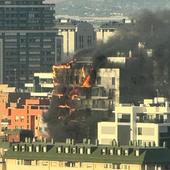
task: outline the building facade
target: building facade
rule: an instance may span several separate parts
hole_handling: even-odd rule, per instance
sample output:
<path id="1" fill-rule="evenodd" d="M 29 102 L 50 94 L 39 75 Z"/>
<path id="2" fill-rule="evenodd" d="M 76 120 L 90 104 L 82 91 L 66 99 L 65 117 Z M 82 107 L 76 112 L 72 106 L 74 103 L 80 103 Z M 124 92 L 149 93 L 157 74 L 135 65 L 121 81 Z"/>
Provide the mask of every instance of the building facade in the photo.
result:
<path id="1" fill-rule="evenodd" d="M 169 102 L 164 98 L 154 98 L 154 100 L 144 100 L 144 104 L 139 105 L 141 106 L 136 106 L 123 104 L 115 107 L 115 112 L 113 112 L 114 121 L 112 122 L 102 122 L 98 123 L 98 135 L 99 143 L 102 144 L 111 144 L 113 140 L 114 140 L 122 145 L 127 145 L 128 143 L 132 143 L 141 146 L 161 146 L 166 145 L 170 146 L 170 139 L 169 135 L 170 131 L 170 109 Z"/>
<path id="2" fill-rule="evenodd" d="M 2 158 L 3 161 L 5 157 L 5 161 L 1 163 L 5 170 L 24 170 L 22 169 L 37 170 L 41 169 L 46 170 L 52 170 L 56 169 L 65 170 L 75 169 L 84 170 L 112 170 L 110 169 L 119 170 L 168 170 L 170 166 L 170 161 L 169 157 L 170 153 L 170 150 L 166 148 L 144 147 L 135 147 L 131 146 L 123 147 L 111 145 L 111 146 L 91 144 L 83 143 L 84 144 L 64 143 L 58 143 L 54 144 L 50 142 L 48 143 L 40 143 L 34 142 L 32 143 L 29 142 L 25 143 L 17 143 L 12 145 Z"/>
<path id="3" fill-rule="evenodd" d="M 119 22 L 107 22 L 109 23 L 102 24 L 96 31 L 96 38 L 97 42 L 101 42 L 106 43 L 109 39 L 114 38 L 114 37 L 118 32 L 119 27 L 123 24 Z"/>
<path id="4" fill-rule="evenodd" d="M 50 73 L 34 73 L 33 82 L 29 83 L 25 83 L 25 90 L 29 92 L 30 92 L 31 96 L 34 97 L 46 97 L 46 98 L 50 96 L 51 96 L 54 86 L 53 83 L 53 74 L 52 72 Z"/>
<path id="5" fill-rule="evenodd" d="M 29 82 L 32 81 L 34 72 L 46 72 L 51 71 L 51 66 L 56 62 L 55 47 L 55 43 L 57 38 L 57 34 L 54 28 L 54 4 L 44 4 L 42 0 L 2 0 L 0 3 L 0 66 L 1 73 L 0 77 L 1 83 L 7 83 L 14 86 L 18 88 L 23 88 L 25 82 Z"/>
<path id="6" fill-rule="evenodd" d="M 6 112 L 7 125 L 6 129 L 14 130 L 15 129 L 23 129 L 32 130 L 34 134 L 34 136 L 39 137 L 43 136 L 43 134 L 41 126 L 44 126 L 42 122 L 42 116 L 44 115 L 42 114 L 47 112 L 49 107 L 49 99 L 40 99 L 36 98 L 38 99 L 27 99 L 25 100 L 25 104 L 20 104 L 19 101 L 15 103 L 11 104 L 11 106 L 6 108 L 7 111 Z M 44 129 L 43 130 L 44 132 Z"/>
<path id="7" fill-rule="evenodd" d="M 83 49 L 86 49 L 94 47 L 96 41 L 94 29 L 92 25 L 86 22 L 74 21 L 75 20 L 66 19 L 62 19 L 62 18 L 57 20 L 56 25 L 59 35 L 62 35 L 63 37 L 63 54 L 65 57 L 66 58 L 72 55 L 76 52 Z"/>

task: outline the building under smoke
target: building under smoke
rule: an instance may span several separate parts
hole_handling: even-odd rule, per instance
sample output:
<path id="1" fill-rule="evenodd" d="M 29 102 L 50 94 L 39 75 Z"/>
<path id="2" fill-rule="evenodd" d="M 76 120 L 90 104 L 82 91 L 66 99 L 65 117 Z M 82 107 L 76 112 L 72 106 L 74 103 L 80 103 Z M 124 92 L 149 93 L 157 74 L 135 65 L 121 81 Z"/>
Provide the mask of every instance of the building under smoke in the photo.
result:
<path id="1" fill-rule="evenodd" d="M 82 138 L 95 138 L 96 134 L 97 122 L 103 120 L 108 120 L 111 116 L 115 103 L 119 103 L 119 69 L 106 67 L 99 64 L 102 61 L 98 61 L 92 57 L 80 57 L 74 59 L 70 62 L 63 64 L 53 66 L 54 82 L 54 88 L 51 106 L 48 113 L 43 116 L 48 125 L 50 136 L 59 141 L 65 140 L 68 136 L 77 140 L 82 140 Z"/>
<path id="2" fill-rule="evenodd" d="M 96 122 L 103 120 L 114 119 L 112 112 L 114 107 L 115 102 L 125 103 L 125 102 L 137 104 L 145 98 L 152 98 L 155 96 L 164 96 L 170 99 L 170 92 L 169 88 L 170 76 L 169 62 L 170 64 L 169 32 L 170 24 L 168 11 L 164 11 L 156 14 L 150 12 L 146 12 L 137 19 L 135 24 L 131 27 L 121 29 L 115 37 L 106 43 L 102 43 L 98 45 L 93 49 L 89 50 L 84 50 L 77 53 L 74 60 L 65 64 L 54 66 L 54 81 L 55 87 L 51 104 L 48 114 L 44 115 L 44 118 L 48 125 L 50 135 L 57 140 L 62 140 L 69 137 L 79 140 L 85 137 L 96 137 Z M 126 56 L 129 52 L 129 58 L 126 58 L 125 64 L 112 62 L 112 58 L 108 61 L 109 56 L 115 56 L 118 51 L 123 52 Z M 151 49 L 152 55 L 149 54 L 147 49 Z M 145 42 L 143 43 L 137 44 L 140 42 Z"/>

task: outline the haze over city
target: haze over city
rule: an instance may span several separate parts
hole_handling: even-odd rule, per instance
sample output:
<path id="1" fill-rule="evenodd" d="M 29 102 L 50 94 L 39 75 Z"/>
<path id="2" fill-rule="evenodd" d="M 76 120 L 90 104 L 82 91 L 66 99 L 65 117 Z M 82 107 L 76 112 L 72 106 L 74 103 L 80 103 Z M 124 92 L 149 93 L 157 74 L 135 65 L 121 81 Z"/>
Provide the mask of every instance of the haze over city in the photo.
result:
<path id="1" fill-rule="evenodd" d="M 0 170 L 101 170 L 170 170 L 170 8 L 170 0 L 62 0 L 0 0 Z"/>
<path id="2" fill-rule="evenodd" d="M 61 15 L 61 14 L 65 15 L 69 15 L 88 16 L 107 16 L 117 12 L 118 13 L 123 13 L 130 14 L 134 12 L 136 12 L 143 9 L 155 10 L 166 9 L 170 8 L 170 1 L 168 0 L 121 0 L 85 0 L 87 1 L 81 0 L 54 0 L 51 2 L 56 3 L 56 10 L 57 14 Z"/>

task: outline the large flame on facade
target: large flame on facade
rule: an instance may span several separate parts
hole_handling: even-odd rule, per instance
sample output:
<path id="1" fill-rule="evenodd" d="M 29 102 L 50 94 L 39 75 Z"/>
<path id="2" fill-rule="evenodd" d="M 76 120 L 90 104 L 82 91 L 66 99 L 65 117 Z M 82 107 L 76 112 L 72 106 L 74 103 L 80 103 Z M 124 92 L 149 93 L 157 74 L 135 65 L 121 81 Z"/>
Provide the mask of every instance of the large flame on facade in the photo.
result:
<path id="1" fill-rule="evenodd" d="M 69 62 L 63 64 L 53 65 L 53 80 L 54 86 L 53 95 L 52 99 L 51 106 L 47 115 L 48 116 L 45 121 L 47 122 L 50 136 L 57 140 L 63 139 L 67 137 L 71 137 L 79 140 L 80 138 L 88 136 L 85 133 L 84 126 L 86 126 L 84 120 L 87 112 L 87 108 L 84 108 L 84 105 L 82 105 L 81 101 L 86 98 L 92 85 L 91 76 L 92 70 L 92 63 L 85 64 L 79 63 L 74 59 Z M 84 133 L 82 136 L 82 132 Z"/>

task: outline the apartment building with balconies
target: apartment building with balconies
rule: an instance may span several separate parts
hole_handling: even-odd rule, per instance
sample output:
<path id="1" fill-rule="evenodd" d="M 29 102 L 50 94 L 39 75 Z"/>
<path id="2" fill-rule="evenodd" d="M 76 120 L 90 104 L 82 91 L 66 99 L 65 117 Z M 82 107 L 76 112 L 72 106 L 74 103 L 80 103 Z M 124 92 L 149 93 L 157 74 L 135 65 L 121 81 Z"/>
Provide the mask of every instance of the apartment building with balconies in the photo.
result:
<path id="1" fill-rule="evenodd" d="M 132 143 L 136 145 L 145 146 L 161 146 L 166 145 L 170 146 L 170 106 L 168 100 L 164 98 L 155 97 L 157 98 L 144 100 L 144 103 L 139 105 L 140 106 L 136 106 L 129 104 L 121 104 L 116 106 L 113 113 L 113 117 L 114 121 L 110 122 L 102 122 L 98 123 L 98 138 L 100 144 L 110 144 L 114 140 L 122 145 L 127 145 L 128 143 Z"/>

